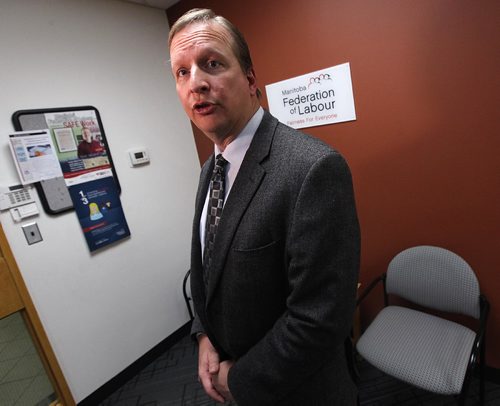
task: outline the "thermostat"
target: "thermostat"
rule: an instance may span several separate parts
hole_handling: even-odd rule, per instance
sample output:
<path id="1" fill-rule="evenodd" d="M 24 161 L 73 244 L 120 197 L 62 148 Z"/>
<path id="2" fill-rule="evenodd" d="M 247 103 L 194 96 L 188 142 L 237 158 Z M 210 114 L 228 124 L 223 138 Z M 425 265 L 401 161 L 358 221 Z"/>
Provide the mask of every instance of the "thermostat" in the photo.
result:
<path id="1" fill-rule="evenodd" d="M 130 150 L 129 153 L 130 158 L 132 167 L 145 164 L 150 162 L 149 153 L 148 149 L 143 148 L 145 149 L 138 149 Z"/>

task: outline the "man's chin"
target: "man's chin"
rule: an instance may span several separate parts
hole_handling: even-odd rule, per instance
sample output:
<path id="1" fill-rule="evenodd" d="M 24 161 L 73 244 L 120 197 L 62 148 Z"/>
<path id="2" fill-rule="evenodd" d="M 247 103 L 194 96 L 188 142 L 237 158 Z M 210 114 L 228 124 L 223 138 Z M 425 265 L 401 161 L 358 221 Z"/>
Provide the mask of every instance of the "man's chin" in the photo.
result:
<path id="1" fill-rule="evenodd" d="M 209 138 L 213 140 L 219 138 L 222 133 L 223 135 L 223 126 L 217 124 L 213 122 L 206 122 L 209 120 L 197 120 L 195 121 L 193 120 L 194 125 Z"/>

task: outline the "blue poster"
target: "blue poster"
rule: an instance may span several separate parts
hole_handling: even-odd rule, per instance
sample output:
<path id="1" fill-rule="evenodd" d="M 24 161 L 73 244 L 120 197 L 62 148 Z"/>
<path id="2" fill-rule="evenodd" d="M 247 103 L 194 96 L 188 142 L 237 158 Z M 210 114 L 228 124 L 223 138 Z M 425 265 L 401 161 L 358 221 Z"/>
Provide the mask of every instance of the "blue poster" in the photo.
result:
<path id="1" fill-rule="evenodd" d="M 127 237 L 131 235 L 123 211 L 115 182 L 113 176 L 108 176 L 73 185 L 68 188 L 82 229 L 91 252 Z"/>

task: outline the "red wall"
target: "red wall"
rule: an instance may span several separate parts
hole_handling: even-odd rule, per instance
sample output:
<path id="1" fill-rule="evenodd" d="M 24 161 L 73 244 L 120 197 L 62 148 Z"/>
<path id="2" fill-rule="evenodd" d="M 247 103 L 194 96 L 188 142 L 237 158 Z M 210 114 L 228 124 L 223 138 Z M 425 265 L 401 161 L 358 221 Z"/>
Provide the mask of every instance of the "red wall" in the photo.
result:
<path id="1" fill-rule="evenodd" d="M 209 7 L 233 21 L 245 35 L 250 45 L 259 84 L 264 93 L 264 85 L 350 61 L 357 117 L 357 121 L 304 129 L 309 133 L 329 143 L 346 157 L 352 169 L 362 232 L 362 256 L 361 281 L 365 286 L 374 277 L 384 272 L 390 259 L 404 248 L 421 244 L 442 246 L 461 255 L 476 271 L 483 291 L 491 302 L 488 337 L 487 364 L 493 367 L 500 367 L 500 298 L 498 294 L 500 286 L 500 210 L 500 128 L 499 111 L 500 34 L 499 29 L 500 1 L 442 0 L 399 1 L 395 0 L 290 0 L 286 2 L 255 0 L 244 5 L 233 0 L 205 1 L 183 0 L 167 11 L 171 23 L 190 7 Z M 195 135 L 200 161 L 204 161 L 213 149 L 209 142 L 195 130 Z M 364 325 L 376 313 L 381 303 L 373 300 L 361 308 Z"/>

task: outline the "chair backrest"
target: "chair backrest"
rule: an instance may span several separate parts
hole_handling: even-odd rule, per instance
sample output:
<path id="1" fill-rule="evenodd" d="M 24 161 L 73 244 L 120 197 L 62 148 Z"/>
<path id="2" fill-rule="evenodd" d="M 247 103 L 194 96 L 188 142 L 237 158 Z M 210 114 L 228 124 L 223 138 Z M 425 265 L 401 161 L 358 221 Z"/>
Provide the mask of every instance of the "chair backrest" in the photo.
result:
<path id="1" fill-rule="evenodd" d="M 432 309 L 467 315 L 478 319 L 480 315 L 480 294 L 479 283 L 473 270 L 461 257 L 454 253 L 442 248 L 430 246 L 418 246 L 402 251 L 393 258 L 388 267 L 386 282 L 386 289 L 388 294 L 395 294 L 412 302 Z"/>

